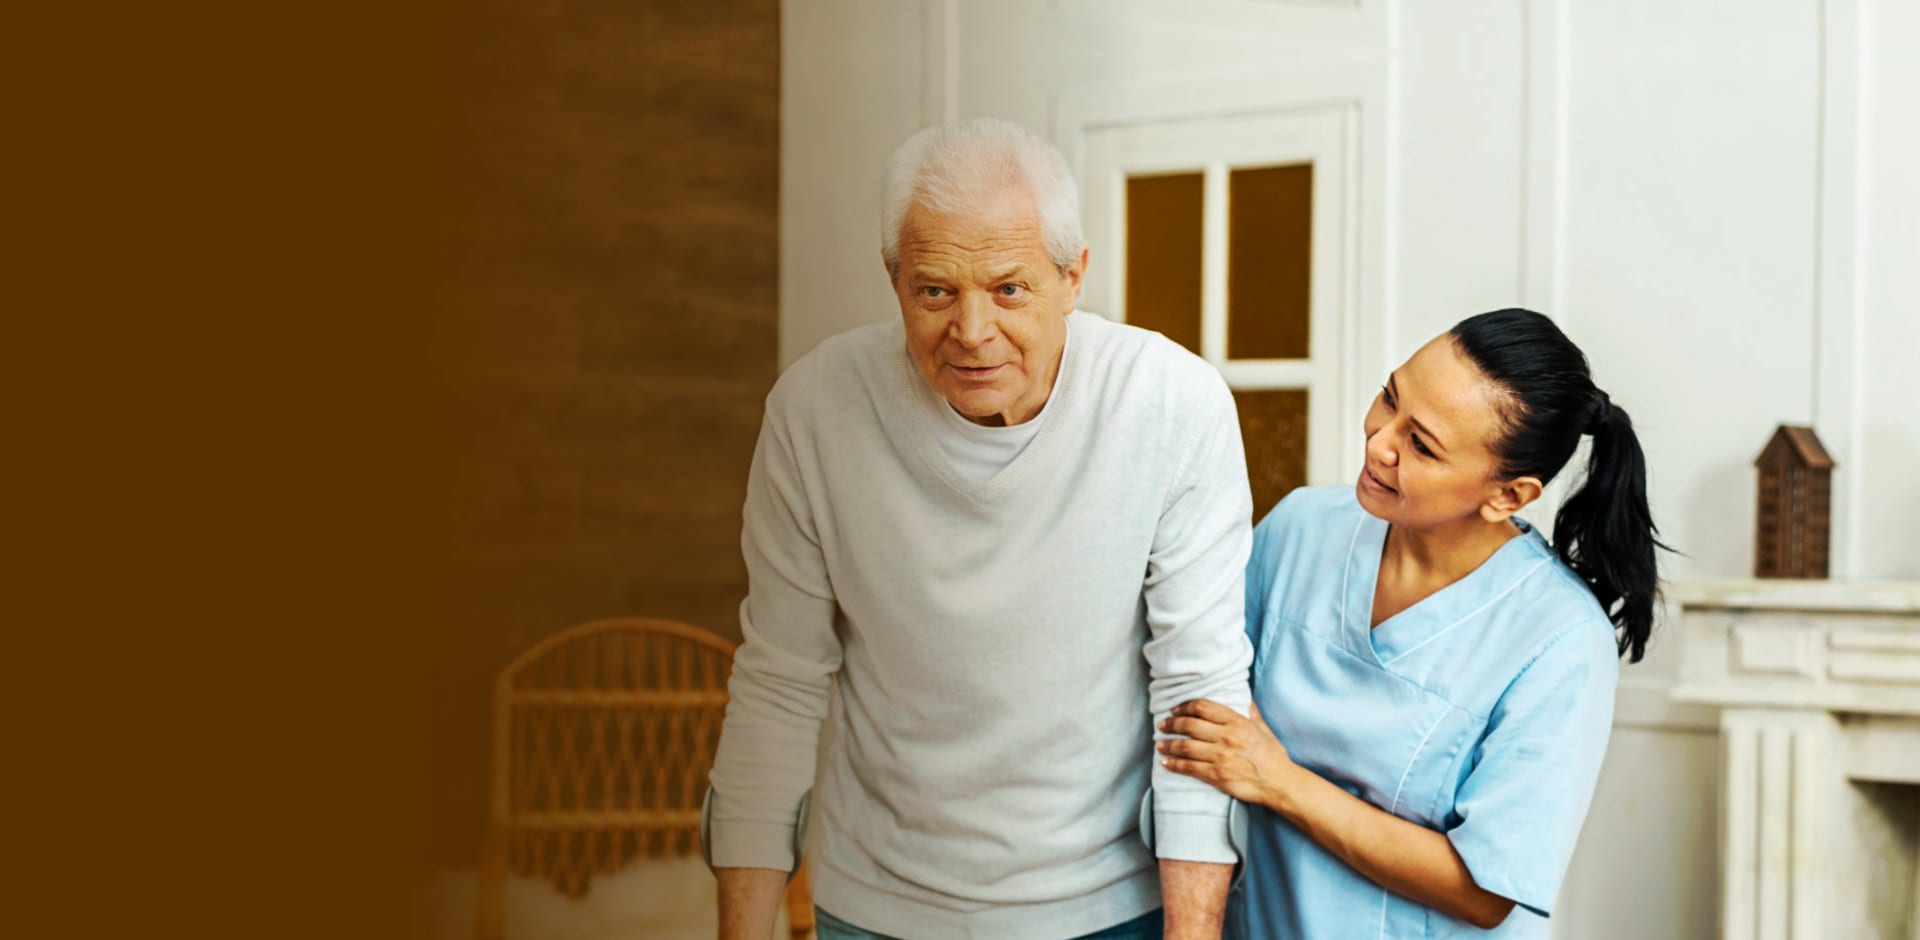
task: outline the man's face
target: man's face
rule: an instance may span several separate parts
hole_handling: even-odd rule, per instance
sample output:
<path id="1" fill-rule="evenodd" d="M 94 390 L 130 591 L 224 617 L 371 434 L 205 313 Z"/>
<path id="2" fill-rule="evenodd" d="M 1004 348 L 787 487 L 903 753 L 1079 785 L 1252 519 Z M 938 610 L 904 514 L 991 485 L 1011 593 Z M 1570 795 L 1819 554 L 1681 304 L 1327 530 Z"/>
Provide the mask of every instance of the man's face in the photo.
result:
<path id="1" fill-rule="evenodd" d="M 1071 269 L 1063 273 L 1048 256 L 1033 199 L 1022 189 L 1010 188 L 960 214 L 933 213 L 917 203 L 910 207 L 902 227 L 899 268 L 892 281 L 902 310 L 910 354 L 923 379 L 963 416 L 981 425 L 1015 425 L 1031 419 L 1044 407 L 1054 382 L 1067 333 L 1066 318 L 1076 304 L 1087 260 L 1085 250 Z"/>

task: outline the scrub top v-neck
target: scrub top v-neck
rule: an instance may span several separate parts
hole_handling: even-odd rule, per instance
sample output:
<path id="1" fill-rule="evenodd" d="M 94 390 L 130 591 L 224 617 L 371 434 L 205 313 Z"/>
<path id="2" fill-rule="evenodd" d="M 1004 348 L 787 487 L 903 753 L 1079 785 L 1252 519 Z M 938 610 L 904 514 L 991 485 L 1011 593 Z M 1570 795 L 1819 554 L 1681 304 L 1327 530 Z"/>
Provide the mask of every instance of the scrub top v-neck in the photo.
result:
<path id="1" fill-rule="evenodd" d="M 1248 871 L 1230 906 L 1230 935 L 1254 940 L 1336 937 L 1545 937 L 1549 913 L 1593 791 L 1610 728 L 1618 667 L 1613 628 L 1588 589 L 1529 525 L 1468 575 L 1371 628 L 1372 602 L 1388 524 L 1361 509 L 1350 486 L 1295 490 L 1257 528 L 1247 575 L 1247 625 L 1255 651 L 1252 679 L 1255 702 L 1295 761 L 1381 809 L 1447 834 L 1479 885 L 1520 905 L 1490 933 L 1387 891 L 1355 871 L 1282 818 L 1256 806 L 1250 814 Z"/>

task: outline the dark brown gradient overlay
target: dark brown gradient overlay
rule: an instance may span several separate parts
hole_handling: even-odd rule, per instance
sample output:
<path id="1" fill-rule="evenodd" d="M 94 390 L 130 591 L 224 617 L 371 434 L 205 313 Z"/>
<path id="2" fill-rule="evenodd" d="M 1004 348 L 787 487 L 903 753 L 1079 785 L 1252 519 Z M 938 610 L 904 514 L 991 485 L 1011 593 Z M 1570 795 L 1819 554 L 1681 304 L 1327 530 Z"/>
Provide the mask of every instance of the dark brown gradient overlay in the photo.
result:
<path id="1" fill-rule="evenodd" d="M 5 64 L 11 121 L 6 356 L 8 597 L 1 706 L 16 890 L 7 932 L 18 937 L 417 937 L 425 931 L 421 889 L 434 869 L 472 866 L 483 822 L 488 679 L 534 639 L 581 620 L 622 614 L 671 617 L 737 636 L 739 506 L 763 398 L 776 373 L 778 0 L 482 0 L 412 5 L 348 2 L 314 6 L 138 5 L 16 15 Z"/>

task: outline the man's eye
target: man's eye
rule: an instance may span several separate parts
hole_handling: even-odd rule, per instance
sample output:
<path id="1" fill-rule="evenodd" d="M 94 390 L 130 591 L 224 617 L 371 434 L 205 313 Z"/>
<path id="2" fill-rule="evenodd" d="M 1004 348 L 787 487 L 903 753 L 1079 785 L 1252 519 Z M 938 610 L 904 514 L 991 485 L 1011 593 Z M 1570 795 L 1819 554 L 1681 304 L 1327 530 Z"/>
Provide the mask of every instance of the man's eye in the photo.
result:
<path id="1" fill-rule="evenodd" d="M 998 289 L 1001 294 L 1009 297 L 1017 295 L 1020 291 L 1019 285 L 1013 284 L 1003 284 Z"/>
<path id="2" fill-rule="evenodd" d="M 928 286 L 921 289 L 923 295 L 931 298 L 943 296 L 945 292 L 943 288 L 934 286 Z"/>

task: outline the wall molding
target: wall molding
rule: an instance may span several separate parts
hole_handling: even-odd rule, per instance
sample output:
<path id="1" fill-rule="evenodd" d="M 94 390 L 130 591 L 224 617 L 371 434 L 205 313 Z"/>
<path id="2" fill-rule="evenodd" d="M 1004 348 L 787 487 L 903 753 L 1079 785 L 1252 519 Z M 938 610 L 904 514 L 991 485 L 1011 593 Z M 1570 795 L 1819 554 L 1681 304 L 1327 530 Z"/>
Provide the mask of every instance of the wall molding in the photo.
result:
<path id="1" fill-rule="evenodd" d="M 1162 35 L 1173 34 L 1241 39 L 1259 33 L 1308 52 L 1342 49 L 1384 50 L 1398 0 L 1184 0 L 1178 3 L 1148 0 L 1049 0 L 1048 12 L 1081 21 L 1136 26 Z"/>
<path id="2" fill-rule="evenodd" d="M 1526 307 L 1546 313 L 1564 327 L 1566 320 L 1564 282 L 1567 208 L 1567 145 L 1570 32 L 1565 0 L 1530 0 L 1522 6 L 1522 108 L 1521 163 L 1526 177 L 1522 185 L 1517 296 Z"/>
<path id="3" fill-rule="evenodd" d="M 1565 286 L 1568 204 L 1568 155 L 1570 31 L 1567 0 L 1527 0 L 1520 7 L 1522 72 L 1519 82 L 1522 98 L 1520 143 L 1523 178 L 1521 183 L 1516 296 L 1523 307 L 1543 313 L 1566 330 L 1570 323 Z M 1553 521 L 1579 474 L 1563 473 L 1550 485 L 1528 515 L 1551 538 Z M 1584 466 L 1586 455 L 1584 441 L 1569 465 Z"/>
<path id="4" fill-rule="evenodd" d="M 1820 5 L 1820 87 L 1817 122 L 1819 141 L 1815 187 L 1815 218 L 1813 374 L 1811 415 L 1819 433 L 1841 469 L 1834 476 L 1835 525 L 1831 547 L 1831 573 L 1837 580 L 1854 576 L 1861 548 L 1863 501 L 1855 481 L 1864 454 L 1860 426 L 1864 332 L 1860 329 L 1859 292 L 1864 261 L 1864 214 L 1858 212 L 1863 127 L 1859 117 L 1862 56 L 1861 39 L 1862 20 L 1859 0 L 1824 0 Z"/>
<path id="5" fill-rule="evenodd" d="M 959 0 L 921 0 L 921 121 L 923 126 L 946 124 L 958 120 L 959 75 Z"/>

